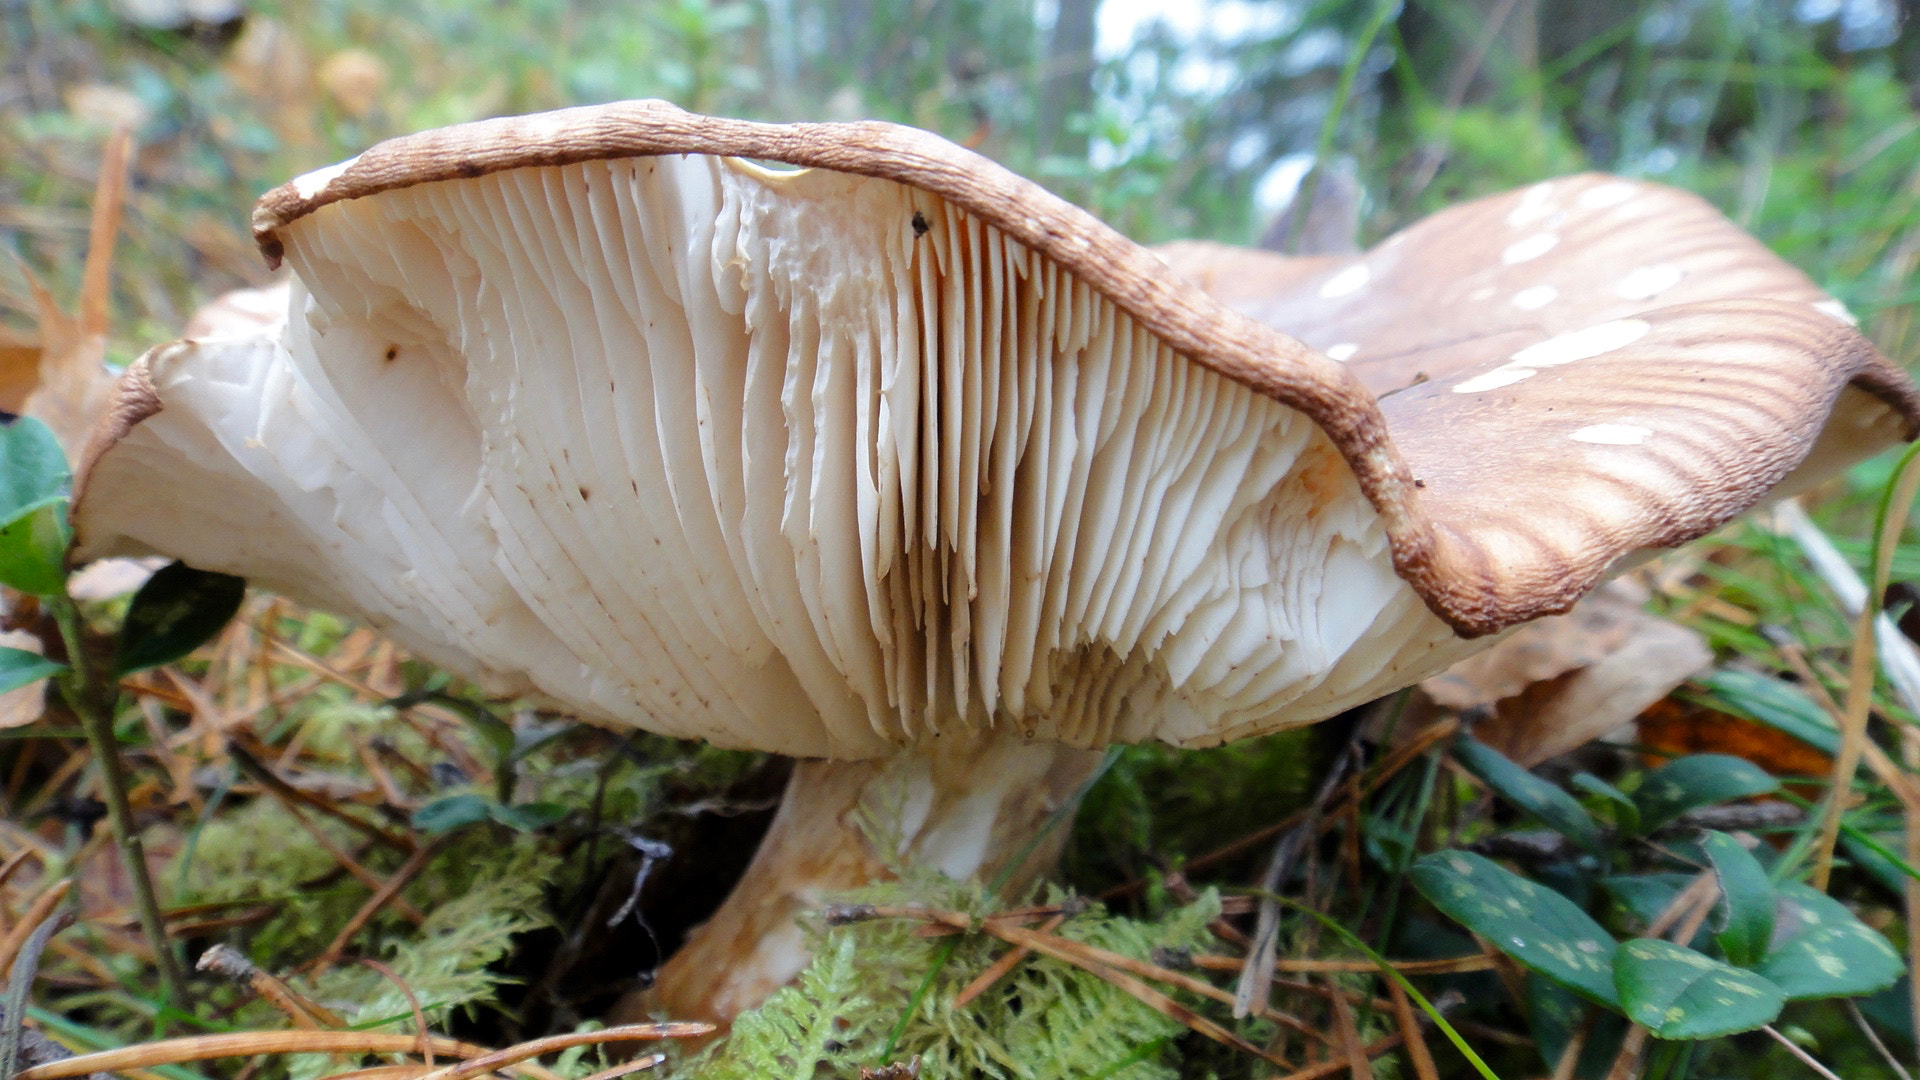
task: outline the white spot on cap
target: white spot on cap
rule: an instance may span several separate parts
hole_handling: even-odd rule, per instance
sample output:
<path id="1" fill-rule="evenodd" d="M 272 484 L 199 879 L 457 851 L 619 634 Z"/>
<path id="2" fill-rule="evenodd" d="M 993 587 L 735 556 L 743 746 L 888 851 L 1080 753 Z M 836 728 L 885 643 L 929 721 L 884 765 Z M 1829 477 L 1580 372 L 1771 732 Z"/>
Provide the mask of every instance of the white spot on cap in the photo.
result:
<path id="1" fill-rule="evenodd" d="M 1599 324 L 1563 334 L 1524 348 L 1513 354 L 1511 364 L 1527 367 L 1557 366 L 1595 357 L 1621 348 L 1642 338 L 1650 329 L 1650 324 L 1641 319 L 1622 319 Z"/>
<path id="2" fill-rule="evenodd" d="M 1630 182 L 1622 180 L 1614 180 L 1586 190 L 1580 195 L 1578 200 L 1581 207 L 1587 209 L 1604 209 L 1616 206 L 1629 200 L 1638 192 L 1638 186 Z"/>
<path id="3" fill-rule="evenodd" d="M 1521 381 L 1538 373 L 1536 369 L 1503 365 L 1479 376 L 1464 381 L 1451 388 L 1456 393 L 1477 393 L 1504 387 Z"/>
<path id="4" fill-rule="evenodd" d="M 1367 285 L 1371 279 L 1371 272 L 1365 263 L 1358 263 L 1341 270 L 1326 281 L 1319 290 L 1319 296 L 1323 298 L 1333 298 L 1352 294 Z"/>
<path id="5" fill-rule="evenodd" d="M 343 173 L 357 161 L 357 156 L 335 164 L 306 173 L 293 179 L 292 184 L 298 196 L 304 200 L 312 199 L 325 189 L 331 182 Z"/>
<path id="6" fill-rule="evenodd" d="M 1811 306 L 1832 318 L 1850 325 L 1858 325 L 1858 318 L 1840 301 L 1833 299 L 1814 302 Z"/>
<path id="7" fill-rule="evenodd" d="M 1598 356 L 1630 344 L 1645 335 L 1651 325 L 1639 319 L 1623 319 L 1595 325 L 1548 339 L 1515 352 L 1507 363 L 1452 387 L 1455 393 L 1476 393 L 1513 384 L 1537 374 L 1540 368 L 1558 366 Z"/>
<path id="8" fill-rule="evenodd" d="M 1551 212 L 1551 207 L 1548 201 L 1553 189 L 1552 181 L 1536 184 L 1526 189 L 1521 195 L 1517 203 L 1505 218 L 1507 226 L 1517 228 L 1526 227 L 1541 219 Z"/>
<path id="9" fill-rule="evenodd" d="M 1559 291 L 1555 286 L 1543 284 L 1523 289 L 1512 296 L 1510 302 L 1520 309 L 1530 311 L 1537 310 L 1553 302 L 1559 295 Z"/>
<path id="10" fill-rule="evenodd" d="M 1514 265 L 1532 260 L 1545 254 L 1556 246 L 1559 239 L 1557 233 L 1543 232 L 1534 234 L 1508 246 L 1501 254 L 1501 261 L 1507 265 Z"/>
<path id="11" fill-rule="evenodd" d="M 1489 299 L 1494 296 L 1497 290 L 1493 286 L 1489 285 L 1475 289 L 1469 298 L 1476 301 Z"/>
<path id="12" fill-rule="evenodd" d="M 1625 424 L 1597 424 L 1580 428 L 1570 436 L 1572 440 L 1591 444 L 1629 446 L 1642 444 L 1652 433 L 1650 429 L 1641 426 Z"/>
<path id="13" fill-rule="evenodd" d="M 1342 342 L 1329 347 L 1324 351 L 1328 357 L 1338 362 L 1344 363 L 1352 357 L 1358 350 L 1357 344 L 1349 342 Z"/>
<path id="14" fill-rule="evenodd" d="M 1617 282 L 1614 291 L 1623 298 L 1633 300 L 1651 299 L 1675 285 L 1684 277 L 1685 271 L 1680 267 L 1670 264 L 1653 264 L 1636 268 Z"/>

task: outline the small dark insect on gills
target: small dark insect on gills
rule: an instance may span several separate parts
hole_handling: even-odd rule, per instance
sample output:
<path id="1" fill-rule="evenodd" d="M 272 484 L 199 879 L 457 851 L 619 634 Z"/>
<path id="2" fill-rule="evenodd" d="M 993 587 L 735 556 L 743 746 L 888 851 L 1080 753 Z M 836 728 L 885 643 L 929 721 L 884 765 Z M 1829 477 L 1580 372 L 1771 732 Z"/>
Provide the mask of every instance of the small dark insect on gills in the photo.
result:
<path id="1" fill-rule="evenodd" d="M 930 230 L 930 226 L 922 212 L 916 210 L 912 216 L 911 223 L 916 239 L 925 235 Z"/>

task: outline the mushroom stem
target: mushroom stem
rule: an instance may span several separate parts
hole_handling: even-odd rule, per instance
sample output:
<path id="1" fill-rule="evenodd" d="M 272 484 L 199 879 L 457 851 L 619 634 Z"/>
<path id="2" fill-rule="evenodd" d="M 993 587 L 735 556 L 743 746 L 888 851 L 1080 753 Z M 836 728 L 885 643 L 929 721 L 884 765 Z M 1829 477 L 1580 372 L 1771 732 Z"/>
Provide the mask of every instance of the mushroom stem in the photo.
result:
<path id="1" fill-rule="evenodd" d="M 820 907 L 830 896 L 892 877 L 894 867 L 927 866 L 957 879 L 1004 875 L 1004 888 L 1015 893 L 1053 867 L 1068 832 L 1065 821 L 1047 829 L 1049 816 L 1070 803 L 1101 761 L 1099 752 L 990 735 L 978 738 L 941 738 L 933 747 L 866 762 L 802 761 L 795 770 L 779 810 L 755 858 L 728 899 L 661 969 L 644 1003 L 647 1011 L 726 1024 L 796 977 L 809 958 L 798 916 Z"/>

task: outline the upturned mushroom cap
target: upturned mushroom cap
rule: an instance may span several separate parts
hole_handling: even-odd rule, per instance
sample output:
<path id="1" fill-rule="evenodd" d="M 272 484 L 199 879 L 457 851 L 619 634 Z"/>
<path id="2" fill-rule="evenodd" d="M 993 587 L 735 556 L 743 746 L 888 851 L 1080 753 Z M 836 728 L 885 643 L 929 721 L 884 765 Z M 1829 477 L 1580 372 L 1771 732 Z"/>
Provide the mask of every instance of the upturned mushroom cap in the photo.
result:
<path id="1" fill-rule="evenodd" d="M 1304 261 L 1190 244 L 1153 254 L 1019 177 L 927 133 L 881 124 L 775 126 L 706 118 L 648 101 L 483 122 L 397 139 L 269 193 L 254 216 L 262 251 L 297 275 L 287 324 L 253 339 L 164 345 L 135 364 L 88 457 L 76 519 L 86 555 L 162 551 L 367 620 L 433 660 L 512 690 L 539 690 L 586 714 L 679 735 L 804 755 L 857 756 L 986 727 L 1083 746 L 1152 738 L 1207 745 L 1322 717 L 1432 673 L 1502 628 L 1568 607 L 1626 556 L 1696 537 L 1774 492 L 1911 434 L 1920 400 L 1829 297 L 1695 198 L 1657 186 L 1592 176 L 1552 182 L 1441 213 L 1355 258 Z"/>

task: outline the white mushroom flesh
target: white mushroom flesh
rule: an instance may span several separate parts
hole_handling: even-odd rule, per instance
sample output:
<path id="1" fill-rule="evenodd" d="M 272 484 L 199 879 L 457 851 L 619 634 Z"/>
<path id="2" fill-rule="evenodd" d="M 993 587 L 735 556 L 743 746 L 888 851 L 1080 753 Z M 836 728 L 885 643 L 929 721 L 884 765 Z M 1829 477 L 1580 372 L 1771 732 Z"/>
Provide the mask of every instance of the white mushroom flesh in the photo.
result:
<path id="1" fill-rule="evenodd" d="M 869 756 L 945 733 L 991 729 L 1083 746 L 1151 738 L 1202 745 L 1314 720 L 1421 677 L 1469 651 L 1392 570 L 1384 528 L 1331 443 L 1306 417 L 1179 356 L 1100 293 L 938 197 L 891 182 L 828 172 L 776 173 L 725 158 L 678 156 L 528 168 L 327 205 L 282 231 L 298 279 L 286 328 L 253 339 L 168 345 L 150 359 L 164 411 L 135 428 L 93 474 L 102 553 L 158 549 L 369 620 L 427 657 L 508 690 L 538 690 L 581 712 L 677 735 L 804 755 Z"/>

